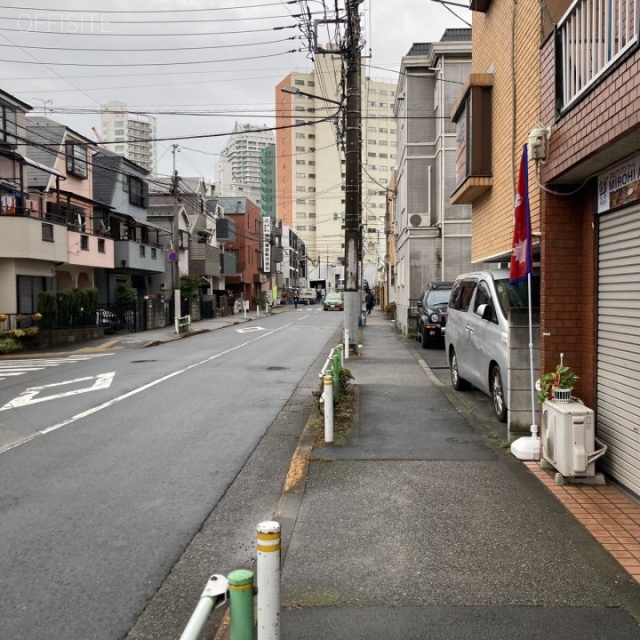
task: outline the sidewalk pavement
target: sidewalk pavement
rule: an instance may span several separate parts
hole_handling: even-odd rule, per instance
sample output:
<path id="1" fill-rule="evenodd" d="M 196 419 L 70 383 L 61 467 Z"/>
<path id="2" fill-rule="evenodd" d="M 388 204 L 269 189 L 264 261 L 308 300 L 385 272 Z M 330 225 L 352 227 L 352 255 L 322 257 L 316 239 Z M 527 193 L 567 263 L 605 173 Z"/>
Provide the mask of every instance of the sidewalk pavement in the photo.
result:
<path id="1" fill-rule="evenodd" d="M 465 398 L 440 384 L 408 341 L 402 338 L 378 308 L 362 327 L 362 354 L 346 361 L 359 391 L 359 416 L 344 446 L 316 444 L 305 435 L 291 464 L 299 477 L 301 460 L 305 467 L 302 480 L 284 492 L 274 518 L 282 523 L 281 632 L 282 640 L 437 639 L 539 639 L 588 640 L 640 638 L 640 585 L 618 561 L 627 561 L 628 570 L 640 574 L 640 505 L 614 487 L 555 486 L 549 472 L 539 471 L 539 464 L 520 462 L 490 434 L 471 425 L 462 408 Z M 565 504 L 555 497 L 564 491 Z M 223 627 L 215 637 L 226 637 Z"/>
<path id="2" fill-rule="evenodd" d="M 190 331 L 176 335 L 173 325 L 147 331 L 106 335 L 103 338 L 56 347 L 43 351 L 26 351 L 8 354 L 0 357 L 0 359 L 21 359 L 57 355 L 100 353 L 110 351 L 129 349 L 137 349 L 155 346 L 159 344 L 186 338 L 226 327 L 253 321 L 258 321 L 265 316 L 264 311 L 257 312 L 253 310 L 247 313 L 241 312 L 232 315 L 224 316 L 192 322 Z M 294 305 L 277 305 L 272 308 L 272 313 L 277 314 L 294 310 Z"/>
<path id="3" fill-rule="evenodd" d="M 381 310 L 375 309 L 361 329 L 362 352 L 345 363 L 353 374 L 359 397 L 358 412 L 344 446 L 316 444 L 306 430 L 299 443 L 274 518 L 282 524 L 281 640 L 447 639 L 535 640 L 561 636 L 563 640 L 640 639 L 640 504 L 615 486 L 556 486 L 551 472 L 540 470 L 538 463 L 517 461 L 501 443 L 500 437 L 475 417 L 472 404 L 433 374 L 412 341 L 401 338 Z M 258 320 L 254 312 L 196 322 L 188 335 L 176 335 L 172 327 L 136 334 L 124 334 L 61 349 L 57 352 L 87 353 L 149 346 L 240 323 Z M 227 615 L 215 639 L 229 638 Z M 276 313 L 292 311 L 294 306 L 274 307 Z"/>

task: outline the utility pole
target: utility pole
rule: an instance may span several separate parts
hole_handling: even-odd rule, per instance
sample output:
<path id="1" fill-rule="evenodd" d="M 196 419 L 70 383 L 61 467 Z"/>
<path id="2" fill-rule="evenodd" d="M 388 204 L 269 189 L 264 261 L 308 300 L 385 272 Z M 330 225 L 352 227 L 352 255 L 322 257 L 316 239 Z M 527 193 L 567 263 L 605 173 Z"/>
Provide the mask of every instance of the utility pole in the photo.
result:
<path id="1" fill-rule="evenodd" d="M 174 316 L 176 331 L 178 330 L 179 324 L 178 320 L 181 315 L 180 273 L 179 260 L 180 253 L 179 242 L 179 203 L 178 192 L 179 180 L 178 173 L 176 169 L 176 153 L 178 150 L 178 144 L 172 144 L 173 164 L 172 184 L 171 189 L 173 196 L 173 207 L 172 238 L 173 250 L 178 258 L 172 262 L 173 295 L 174 303 Z"/>
<path id="2" fill-rule="evenodd" d="M 361 224 L 362 212 L 361 189 L 361 63 L 360 26 L 358 6 L 362 0 L 346 0 L 348 9 L 346 31 L 347 40 L 346 61 L 346 126 L 345 159 L 346 200 L 345 209 L 345 256 L 344 260 L 345 274 L 344 306 L 345 312 L 344 327 L 349 333 L 349 348 L 357 352 L 358 317 L 361 312 L 361 304 L 359 288 L 359 256 L 361 249 Z"/>

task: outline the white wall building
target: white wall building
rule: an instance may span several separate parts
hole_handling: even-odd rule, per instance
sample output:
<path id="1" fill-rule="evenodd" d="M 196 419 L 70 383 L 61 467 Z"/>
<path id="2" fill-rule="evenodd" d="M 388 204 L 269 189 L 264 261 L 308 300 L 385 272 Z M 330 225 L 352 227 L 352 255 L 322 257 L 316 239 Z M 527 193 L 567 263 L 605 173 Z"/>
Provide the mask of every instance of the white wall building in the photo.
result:
<path id="1" fill-rule="evenodd" d="M 111 151 L 123 156 L 147 170 L 154 176 L 157 171 L 157 152 L 155 140 L 157 136 L 156 118 L 149 116 L 142 116 L 129 114 L 126 102 L 111 101 L 102 106 L 101 119 L 101 135 L 105 148 Z"/>
<path id="2" fill-rule="evenodd" d="M 315 68 L 309 72 L 292 72 L 276 86 L 276 118 L 279 129 L 276 134 L 277 216 L 286 224 L 292 226 L 304 240 L 308 253 L 310 278 L 315 266 L 340 265 L 344 257 L 345 161 L 343 147 L 342 119 L 336 116 L 344 93 L 344 73 L 341 57 L 337 54 L 317 54 Z M 396 161 L 396 126 L 393 114 L 396 85 L 362 76 L 362 186 L 363 266 L 365 271 L 377 273 L 383 268 L 385 251 L 384 219 L 387 183 Z M 281 91 L 289 87 L 327 100 Z"/>
<path id="3" fill-rule="evenodd" d="M 268 146 L 274 144 L 274 136 L 273 131 L 263 131 L 268 125 L 257 125 L 236 123 L 228 143 L 221 153 L 219 162 L 216 166 L 216 193 L 221 197 L 246 197 L 260 206 L 261 194 L 261 151 Z"/>
<path id="4" fill-rule="evenodd" d="M 395 291 L 390 294 L 397 304 L 396 325 L 405 334 L 415 331 L 415 310 L 417 301 L 428 281 L 452 280 L 461 273 L 471 270 L 471 206 L 450 204 L 450 197 L 455 189 L 456 143 L 456 127 L 451 121 L 452 110 L 467 79 L 471 68 L 471 29 L 447 29 L 439 43 L 415 43 L 402 61 L 395 104 L 398 134 L 397 143 L 398 160 L 394 212 L 396 250 L 395 275 Z"/>

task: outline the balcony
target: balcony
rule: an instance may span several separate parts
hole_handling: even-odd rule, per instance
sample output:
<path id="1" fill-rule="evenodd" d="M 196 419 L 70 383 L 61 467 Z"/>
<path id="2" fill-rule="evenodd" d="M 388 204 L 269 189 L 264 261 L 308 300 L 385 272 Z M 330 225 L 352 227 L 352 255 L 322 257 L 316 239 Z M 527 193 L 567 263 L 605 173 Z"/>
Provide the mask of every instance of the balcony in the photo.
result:
<path id="1" fill-rule="evenodd" d="M 559 70 L 558 79 L 559 107 L 561 112 L 569 108 L 620 60 L 638 41 L 638 0 L 576 0 L 560 21 L 557 29 Z"/>
<path id="2" fill-rule="evenodd" d="M 166 259 L 164 250 L 157 246 L 131 240 L 122 239 L 120 240 L 115 240 L 115 267 L 144 271 L 151 273 L 164 273 L 166 269 Z"/>
<path id="3" fill-rule="evenodd" d="M 193 243 L 190 248 L 189 257 L 189 272 L 197 275 L 219 277 L 221 274 L 221 254 L 220 249 L 209 244 L 203 243 Z"/>
<path id="4" fill-rule="evenodd" d="M 66 263 L 68 258 L 68 231 L 66 225 L 48 222 L 38 217 L 27 215 L 0 215 L 0 254 L 4 258 L 27 259 L 50 261 L 58 263 Z"/>

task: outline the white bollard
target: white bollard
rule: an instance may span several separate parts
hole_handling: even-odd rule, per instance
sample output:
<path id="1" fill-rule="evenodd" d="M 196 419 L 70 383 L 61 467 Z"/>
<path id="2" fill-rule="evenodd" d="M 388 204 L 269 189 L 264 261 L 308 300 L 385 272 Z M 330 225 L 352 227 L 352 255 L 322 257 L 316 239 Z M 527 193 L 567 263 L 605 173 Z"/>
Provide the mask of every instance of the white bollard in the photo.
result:
<path id="1" fill-rule="evenodd" d="M 264 521 L 257 526 L 257 565 L 256 569 L 257 581 L 257 640 L 280 640 L 280 573 L 281 527 L 279 523 L 274 521 Z"/>
<path id="2" fill-rule="evenodd" d="M 345 328 L 344 335 L 344 358 L 347 359 L 349 358 L 349 330 Z"/>
<path id="3" fill-rule="evenodd" d="M 324 415 L 324 438 L 326 443 L 332 443 L 334 434 L 334 417 L 333 394 L 333 375 L 325 375 L 323 378 L 323 393 Z"/>

